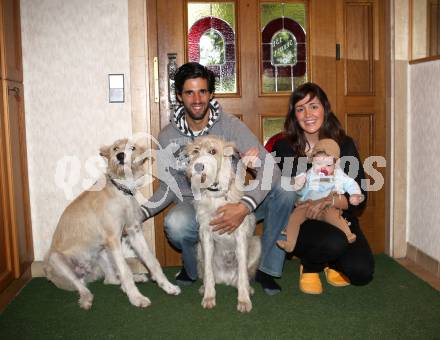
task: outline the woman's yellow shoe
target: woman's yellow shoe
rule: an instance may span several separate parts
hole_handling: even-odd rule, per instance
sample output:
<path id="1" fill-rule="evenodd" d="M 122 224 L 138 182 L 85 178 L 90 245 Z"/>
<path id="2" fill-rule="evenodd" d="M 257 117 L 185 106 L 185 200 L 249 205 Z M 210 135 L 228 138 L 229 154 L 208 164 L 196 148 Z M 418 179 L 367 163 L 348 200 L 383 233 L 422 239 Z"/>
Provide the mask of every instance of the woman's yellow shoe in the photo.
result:
<path id="1" fill-rule="evenodd" d="M 301 264 L 300 269 L 300 276 L 299 287 L 302 292 L 308 294 L 321 294 L 323 290 L 321 281 L 319 275 L 319 273 L 303 273 L 303 267 Z"/>
<path id="2" fill-rule="evenodd" d="M 335 270 L 328 267 L 327 267 L 323 269 L 328 283 L 332 285 L 337 287 L 341 287 L 350 285 L 350 280 L 343 274 Z"/>

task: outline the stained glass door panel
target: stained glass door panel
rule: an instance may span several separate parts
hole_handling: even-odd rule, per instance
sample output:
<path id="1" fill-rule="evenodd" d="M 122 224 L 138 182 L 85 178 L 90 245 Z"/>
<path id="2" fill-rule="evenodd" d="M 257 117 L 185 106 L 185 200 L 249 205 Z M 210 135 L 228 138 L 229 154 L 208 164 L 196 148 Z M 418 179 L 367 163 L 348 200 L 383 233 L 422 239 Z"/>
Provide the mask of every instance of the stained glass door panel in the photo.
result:
<path id="1" fill-rule="evenodd" d="M 237 75 L 237 53 L 235 13 L 235 4 L 232 2 L 211 2 L 207 3 L 193 2 L 188 2 L 187 13 L 188 13 L 187 52 L 187 60 L 191 62 L 198 62 L 213 71 L 216 76 L 216 94 L 235 94 L 238 92 Z"/>
<path id="2" fill-rule="evenodd" d="M 307 72 L 307 9 L 306 3 L 272 3 L 261 3 L 260 8 L 260 29 L 261 33 L 260 68 L 261 72 L 260 87 L 260 93 L 263 95 L 283 94 L 290 93 L 299 85 L 307 81 L 308 77 Z"/>

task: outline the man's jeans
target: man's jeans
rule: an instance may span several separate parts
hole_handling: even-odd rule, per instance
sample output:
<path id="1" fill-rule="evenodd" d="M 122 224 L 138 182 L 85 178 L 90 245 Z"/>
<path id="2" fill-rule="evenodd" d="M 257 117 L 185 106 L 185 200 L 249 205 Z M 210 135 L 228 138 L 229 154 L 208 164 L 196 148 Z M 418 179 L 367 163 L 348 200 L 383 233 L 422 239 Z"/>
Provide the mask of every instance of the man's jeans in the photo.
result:
<path id="1" fill-rule="evenodd" d="M 264 272 L 273 276 L 280 277 L 282 272 L 285 256 L 285 252 L 276 245 L 276 241 L 286 237 L 280 234 L 286 226 L 296 198 L 296 193 L 293 191 L 287 191 L 281 188 L 280 181 L 274 185 L 272 189 L 258 208 L 254 211 L 257 221 L 264 220 L 263 234 L 261 239 L 262 243 L 262 251 L 259 269 Z M 187 201 L 178 204 L 169 212 L 165 218 L 164 224 L 166 233 L 170 242 L 174 246 L 182 251 L 182 258 L 185 269 L 190 278 L 195 279 L 197 278 L 196 244 L 199 238 L 198 232 L 199 226 L 196 220 L 195 211 L 191 201 Z"/>

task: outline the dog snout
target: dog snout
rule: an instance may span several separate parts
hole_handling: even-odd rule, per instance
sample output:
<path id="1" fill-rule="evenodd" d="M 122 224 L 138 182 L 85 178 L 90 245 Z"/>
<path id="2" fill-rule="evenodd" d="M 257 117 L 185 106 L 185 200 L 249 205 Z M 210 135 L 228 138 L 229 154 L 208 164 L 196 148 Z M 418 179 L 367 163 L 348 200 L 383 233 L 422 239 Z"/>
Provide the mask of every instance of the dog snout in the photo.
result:
<path id="1" fill-rule="evenodd" d="M 203 163 L 195 163 L 193 168 L 196 173 L 201 173 L 203 171 L 205 167 Z"/>
<path id="2" fill-rule="evenodd" d="M 125 157 L 125 153 L 121 152 L 117 154 L 116 157 L 120 164 L 124 164 Z"/>

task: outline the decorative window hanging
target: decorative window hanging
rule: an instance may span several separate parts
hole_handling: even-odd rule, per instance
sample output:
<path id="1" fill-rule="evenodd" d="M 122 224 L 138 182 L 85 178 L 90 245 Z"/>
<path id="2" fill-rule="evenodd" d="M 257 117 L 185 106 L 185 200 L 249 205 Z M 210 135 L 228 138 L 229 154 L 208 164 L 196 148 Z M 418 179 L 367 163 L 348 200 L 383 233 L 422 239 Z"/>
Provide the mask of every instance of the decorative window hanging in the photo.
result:
<path id="1" fill-rule="evenodd" d="M 188 38 L 187 42 L 188 60 L 191 62 L 198 62 L 213 71 L 216 77 L 216 94 L 237 93 L 236 54 L 235 13 L 235 7 L 234 3 L 224 2 L 210 2 L 208 3 L 188 2 Z"/>
<path id="2" fill-rule="evenodd" d="M 290 93 L 299 85 L 307 81 L 307 54 L 306 50 L 307 46 L 306 31 L 306 7 L 304 3 L 282 3 L 278 4 L 270 3 L 261 4 L 260 22 L 261 32 L 261 81 L 262 87 L 261 92 L 265 94 L 284 93 L 282 92 Z"/>

